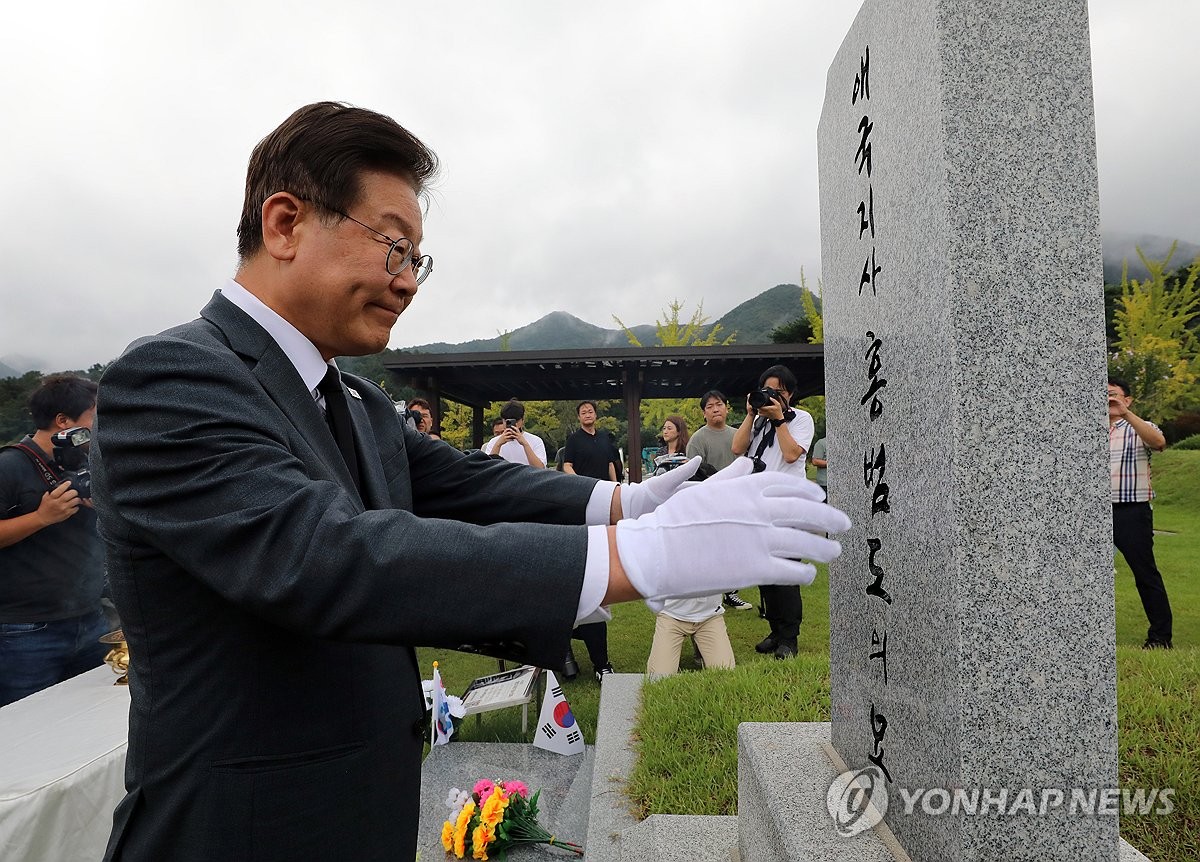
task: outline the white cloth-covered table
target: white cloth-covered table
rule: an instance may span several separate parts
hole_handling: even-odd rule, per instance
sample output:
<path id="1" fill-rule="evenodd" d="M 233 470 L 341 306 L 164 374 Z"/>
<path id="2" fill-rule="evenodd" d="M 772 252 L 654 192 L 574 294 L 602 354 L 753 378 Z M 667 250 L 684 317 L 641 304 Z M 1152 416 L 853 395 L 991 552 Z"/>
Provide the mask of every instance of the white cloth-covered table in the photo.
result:
<path id="1" fill-rule="evenodd" d="M 112 685 L 117 678 L 108 666 L 100 667 L 0 709 L 0 859 L 12 862 L 95 862 L 102 857 L 112 825 L 112 811 L 123 796 L 128 723 L 129 696 L 127 687 Z"/>

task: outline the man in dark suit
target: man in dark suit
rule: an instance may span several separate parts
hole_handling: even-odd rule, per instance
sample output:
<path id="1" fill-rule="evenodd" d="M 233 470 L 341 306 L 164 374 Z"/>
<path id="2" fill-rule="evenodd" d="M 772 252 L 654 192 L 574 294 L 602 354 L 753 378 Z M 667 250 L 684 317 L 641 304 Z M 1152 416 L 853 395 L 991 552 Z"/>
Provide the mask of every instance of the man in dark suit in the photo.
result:
<path id="1" fill-rule="evenodd" d="M 419 250 L 423 227 L 418 199 L 436 164 L 432 153 L 391 119 L 362 109 L 323 102 L 300 109 L 255 148 L 248 171 L 236 276 L 203 309 L 200 319 L 135 343 L 109 368 L 101 384 L 93 448 L 95 497 L 114 596 L 132 655 L 127 795 L 117 808 L 106 860 L 135 860 L 411 860 L 415 852 L 423 710 L 414 645 L 477 651 L 549 667 L 560 666 L 574 625 L 610 602 L 712 589 L 712 579 L 728 579 L 729 560 L 699 558 L 700 536 L 743 548 L 749 573 L 773 556 L 796 581 L 811 579 L 810 566 L 790 558 L 830 559 L 838 548 L 795 522 L 810 519 L 819 531 L 849 526 L 841 513 L 811 503 L 807 487 L 769 488 L 754 477 L 729 478 L 724 493 L 704 496 L 704 486 L 676 495 L 677 480 L 628 488 L 460 453 L 405 426 L 379 387 L 337 371 L 333 357 L 377 352 L 433 265 Z"/>

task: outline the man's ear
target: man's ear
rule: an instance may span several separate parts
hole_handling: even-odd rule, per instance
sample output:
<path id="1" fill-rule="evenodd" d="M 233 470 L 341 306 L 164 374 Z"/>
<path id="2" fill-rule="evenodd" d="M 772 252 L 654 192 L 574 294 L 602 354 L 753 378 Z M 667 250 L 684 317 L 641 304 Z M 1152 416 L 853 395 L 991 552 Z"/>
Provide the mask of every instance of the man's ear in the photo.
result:
<path id="1" fill-rule="evenodd" d="M 289 192 L 277 192 L 266 199 L 262 205 L 261 216 L 264 249 L 276 260 L 291 260 L 295 257 L 297 240 L 296 229 L 304 218 L 315 216 L 314 210 Z"/>

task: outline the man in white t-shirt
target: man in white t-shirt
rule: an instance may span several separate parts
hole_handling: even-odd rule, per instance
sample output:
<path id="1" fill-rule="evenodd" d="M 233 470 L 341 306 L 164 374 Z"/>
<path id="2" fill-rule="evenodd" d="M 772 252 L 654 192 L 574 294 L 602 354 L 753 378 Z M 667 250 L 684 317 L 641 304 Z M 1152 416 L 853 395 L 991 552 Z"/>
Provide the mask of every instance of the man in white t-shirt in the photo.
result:
<path id="1" fill-rule="evenodd" d="M 764 371 L 759 380 L 759 388 L 747 397 L 747 416 L 735 433 L 732 448 L 734 453 L 750 457 L 755 463 L 755 472 L 780 472 L 805 477 L 805 453 L 811 445 L 814 432 L 814 421 L 809 413 L 790 407 L 791 397 L 797 386 L 795 375 L 785 366 L 775 365 Z M 794 657 L 797 651 L 797 639 L 803 611 L 799 586 L 762 585 L 760 591 L 771 633 L 755 647 L 756 651 L 783 659 Z"/>
<path id="2" fill-rule="evenodd" d="M 483 451 L 490 455 L 511 462 L 544 468 L 546 464 L 546 451 L 544 443 L 540 437 L 524 430 L 525 409 L 522 403 L 515 399 L 510 399 L 501 409 L 500 416 L 505 424 L 504 430 L 485 444 Z"/>

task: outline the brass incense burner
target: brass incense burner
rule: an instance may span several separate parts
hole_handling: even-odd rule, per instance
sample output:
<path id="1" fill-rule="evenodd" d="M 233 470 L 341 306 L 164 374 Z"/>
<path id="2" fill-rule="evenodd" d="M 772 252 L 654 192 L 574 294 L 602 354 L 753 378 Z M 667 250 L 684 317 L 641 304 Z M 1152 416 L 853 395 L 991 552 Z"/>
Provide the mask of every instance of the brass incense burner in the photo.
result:
<path id="1" fill-rule="evenodd" d="M 113 685 L 128 685 L 129 652 L 122 628 L 99 638 L 99 642 L 113 645 L 103 660 L 112 668 L 113 672 L 121 675 Z"/>

